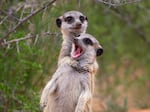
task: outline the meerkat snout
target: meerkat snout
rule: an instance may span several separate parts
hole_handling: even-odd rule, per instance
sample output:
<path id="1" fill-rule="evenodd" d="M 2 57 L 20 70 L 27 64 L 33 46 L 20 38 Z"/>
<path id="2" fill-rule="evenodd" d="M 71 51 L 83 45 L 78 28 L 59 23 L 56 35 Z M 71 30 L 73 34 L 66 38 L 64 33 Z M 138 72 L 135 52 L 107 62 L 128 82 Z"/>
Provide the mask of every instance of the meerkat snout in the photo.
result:
<path id="1" fill-rule="evenodd" d="M 88 25 L 88 21 L 87 17 L 80 12 L 76 11 L 71 11 L 64 13 L 64 14 L 56 19 L 56 25 L 60 28 L 63 35 L 69 35 L 70 33 L 74 33 L 75 35 L 75 36 L 81 33 L 85 33 Z"/>
<path id="2" fill-rule="evenodd" d="M 80 22 L 78 23 L 76 23 L 75 27 L 76 25 L 76 28 L 80 29 L 82 25 Z"/>

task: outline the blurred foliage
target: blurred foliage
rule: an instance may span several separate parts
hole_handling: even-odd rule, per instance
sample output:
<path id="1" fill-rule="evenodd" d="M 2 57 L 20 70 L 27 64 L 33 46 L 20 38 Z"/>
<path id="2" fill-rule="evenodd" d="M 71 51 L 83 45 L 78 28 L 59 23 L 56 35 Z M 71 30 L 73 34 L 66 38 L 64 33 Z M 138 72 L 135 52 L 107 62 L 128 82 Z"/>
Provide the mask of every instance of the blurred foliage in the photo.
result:
<path id="1" fill-rule="evenodd" d="M 89 0 L 80 1 L 80 6 L 77 0 L 59 0 L 51 7 L 46 8 L 40 13 L 34 16 L 26 22 L 7 38 L 7 41 L 13 39 L 24 37 L 29 33 L 40 35 L 36 43 L 35 42 L 35 38 L 19 42 L 18 45 L 14 43 L 6 47 L 0 48 L 0 111 L 5 112 L 16 112 L 20 111 L 31 112 L 39 112 L 39 101 L 40 93 L 42 89 L 51 76 L 55 72 L 57 65 L 57 60 L 62 40 L 61 35 L 48 35 L 44 36 L 39 34 L 44 32 L 57 33 L 61 33 L 55 24 L 55 19 L 65 12 L 71 10 L 78 10 L 87 15 L 89 23 L 87 32 L 95 36 L 100 42 L 104 49 L 104 54 L 97 59 L 100 67 L 99 71 L 97 74 L 100 97 L 106 102 L 109 112 L 126 111 L 128 106 L 133 106 L 141 108 L 146 108 L 150 107 L 150 81 L 149 83 L 150 77 L 150 51 L 149 53 L 150 45 L 150 34 L 149 29 L 150 13 L 149 9 L 150 5 L 150 1 L 144 1 L 119 7 L 112 7 Z M 4 20 L 7 17 L 3 23 L 0 23 L 0 39 L 4 36 L 6 32 L 17 24 L 15 18 L 10 17 L 4 13 L 1 12 L 2 10 L 7 12 L 12 11 L 15 11 L 11 13 L 16 17 L 19 18 L 23 10 L 23 6 L 35 5 L 34 9 L 40 7 L 48 1 L 34 0 L 29 1 L 19 0 L 2 0 L 0 3 L 0 21 Z M 22 16 L 25 17 L 31 9 L 30 7 L 24 11 L 28 11 Z M 121 102 L 123 106 L 119 106 Z"/>

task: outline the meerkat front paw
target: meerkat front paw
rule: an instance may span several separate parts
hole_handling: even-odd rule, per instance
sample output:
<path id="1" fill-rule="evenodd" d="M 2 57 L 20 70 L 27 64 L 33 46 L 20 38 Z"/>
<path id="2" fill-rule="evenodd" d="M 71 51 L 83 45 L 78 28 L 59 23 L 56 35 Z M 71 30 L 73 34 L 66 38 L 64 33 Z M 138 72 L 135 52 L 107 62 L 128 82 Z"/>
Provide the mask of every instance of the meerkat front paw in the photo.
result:
<path id="1" fill-rule="evenodd" d="M 85 71 L 92 72 L 93 70 L 93 69 L 92 65 L 85 65 L 80 67 Z"/>
<path id="2" fill-rule="evenodd" d="M 71 67 L 76 68 L 80 65 L 79 64 L 76 60 L 71 60 L 69 64 Z"/>
<path id="3" fill-rule="evenodd" d="M 41 102 L 40 105 L 40 110 L 43 111 L 47 104 L 46 100 L 45 102 Z"/>
<path id="4" fill-rule="evenodd" d="M 46 106 L 48 101 L 47 96 L 48 91 L 47 90 L 45 91 L 44 89 L 44 94 L 43 92 L 40 100 L 40 110 L 43 111 Z"/>

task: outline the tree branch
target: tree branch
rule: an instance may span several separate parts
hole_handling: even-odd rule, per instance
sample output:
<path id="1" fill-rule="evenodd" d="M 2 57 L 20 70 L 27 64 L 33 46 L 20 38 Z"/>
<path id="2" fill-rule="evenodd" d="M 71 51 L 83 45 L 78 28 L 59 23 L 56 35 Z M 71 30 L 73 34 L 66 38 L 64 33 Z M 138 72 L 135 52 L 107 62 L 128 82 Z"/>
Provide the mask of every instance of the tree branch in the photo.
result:
<path id="1" fill-rule="evenodd" d="M 60 35 L 60 33 L 53 33 L 45 32 L 43 33 L 38 35 L 37 33 L 37 35 L 33 35 L 29 33 L 29 34 L 24 37 L 16 39 L 10 40 L 11 41 L 7 41 L 3 40 L 5 41 L 1 43 L 2 48 L 3 47 L 8 46 L 14 43 L 21 42 L 19 41 L 27 40 L 32 38 L 36 38 L 40 35 L 41 36 L 54 35 L 56 35 L 56 37 Z M 38 40 L 34 40 L 36 41 Z M 35 42 L 35 43 L 36 43 L 37 42 Z"/>
<path id="2" fill-rule="evenodd" d="M 96 2 L 102 3 L 107 5 L 115 7 L 128 4 L 135 3 L 136 2 L 140 2 L 142 0 L 96 0 Z"/>
<path id="3" fill-rule="evenodd" d="M 10 45 L 10 44 L 21 41 L 29 39 L 35 37 L 35 35 L 28 34 L 28 35 L 22 38 L 15 39 L 2 43 L 2 46 Z"/>
<path id="4" fill-rule="evenodd" d="M 19 21 L 17 25 L 6 33 L 5 36 L 0 39 L 0 45 L 1 47 L 3 40 L 4 42 L 4 39 L 8 38 L 11 33 L 15 32 L 17 28 L 21 26 L 21 25 L 32 17 L 44 10 L 46 8 L 52 5 L 56 0 L 54 0 L 50 1 L 50 2 L 39 9 L 35 11 L 26 17 L 20 20 Z"/>

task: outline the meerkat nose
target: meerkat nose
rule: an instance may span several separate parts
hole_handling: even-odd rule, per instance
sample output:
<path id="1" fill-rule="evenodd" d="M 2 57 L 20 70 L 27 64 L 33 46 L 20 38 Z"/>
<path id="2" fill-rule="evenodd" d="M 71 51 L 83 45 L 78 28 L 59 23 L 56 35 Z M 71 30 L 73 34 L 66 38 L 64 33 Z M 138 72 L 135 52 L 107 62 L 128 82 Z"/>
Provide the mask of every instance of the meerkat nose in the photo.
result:
<path id="1" fill-rule="evenodd" d="M 76 23 L 77 28 L 78 27 L 81 27 L 82 24 L 80 23 Z"/>

